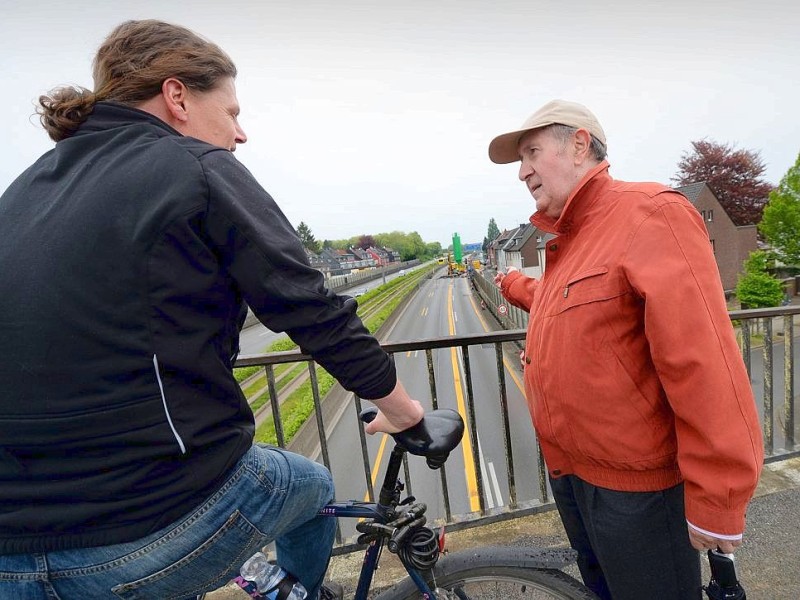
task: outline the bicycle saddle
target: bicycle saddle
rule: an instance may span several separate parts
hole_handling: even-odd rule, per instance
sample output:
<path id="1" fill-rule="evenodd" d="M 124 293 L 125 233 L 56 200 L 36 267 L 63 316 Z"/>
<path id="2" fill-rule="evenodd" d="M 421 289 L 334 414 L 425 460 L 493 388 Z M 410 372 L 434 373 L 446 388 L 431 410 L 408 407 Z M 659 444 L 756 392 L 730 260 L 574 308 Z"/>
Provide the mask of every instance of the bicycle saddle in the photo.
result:
<path id="1" fill-rule="evenodd" d="M 450 409 L 439 409 L 432 411 L 426 412 L 422 420 L 411 428 L 397 433 L 391 434 L 397 444 L 412 454 L 427 457 L 430 468 L 437 468 L 443 464 L 450 452 L 460 443 L 464 430 L 464 423 L 458 412 Z M 374 419 L 378 411 L 377 407 L 369 407 L 360 413 L 361 420 L 368 424 Z"/>

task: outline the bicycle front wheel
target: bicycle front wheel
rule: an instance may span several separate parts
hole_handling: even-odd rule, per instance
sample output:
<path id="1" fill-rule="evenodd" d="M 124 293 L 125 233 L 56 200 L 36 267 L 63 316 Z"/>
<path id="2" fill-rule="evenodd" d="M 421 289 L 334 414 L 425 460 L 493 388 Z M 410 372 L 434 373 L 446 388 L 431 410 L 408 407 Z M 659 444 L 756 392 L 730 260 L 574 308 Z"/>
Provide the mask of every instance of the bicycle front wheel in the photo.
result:
<path id="1" fill-rule="evenodd" d="M 438 600 L 486 600 L 495 599 L 524 600 L 597 600 L 596 596 L 581 583 L 559 569 L 564 563 L 548 559 L 546 549 L 534 556 L 522 548 L 491 548 L 476 552 L 463 552 L 450 555 L 440 560 L 433 571 L 425 574 L 425 578 L 431 588 L 435 590 Z M 379 600 L 419 600 L 422 596 L 411 578 L 406 578 L 394 587 L 379 596 Z"/>

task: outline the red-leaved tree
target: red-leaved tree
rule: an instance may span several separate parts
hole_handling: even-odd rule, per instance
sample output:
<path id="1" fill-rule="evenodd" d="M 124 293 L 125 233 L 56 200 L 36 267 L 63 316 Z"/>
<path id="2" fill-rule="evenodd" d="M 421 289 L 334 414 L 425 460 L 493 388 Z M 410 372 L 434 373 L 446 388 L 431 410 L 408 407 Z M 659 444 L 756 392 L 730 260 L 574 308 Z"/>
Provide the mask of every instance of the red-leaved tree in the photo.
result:
<path id="1" fill-rule="evenodd" d="M 684 152 L 678 165 L 678 171 L 672 179 L 679 186 L 702 182 L 707 184 L 736 225 L 744 225 L 757 224 L 761 219 L 762 212 L 773 186 L 761 178 L 766 168 L 758 151 L 735 149 L 734 145 L 717 143 L 706 139 L 692 142 L 693 151 Z"/>
<path id="2" fill-rule="evenodd" d="M 377 246 L 376 242 L 372 236 L 367 234 L 359 236 L 357 246 L 363 250 L 373 247 Z"/>

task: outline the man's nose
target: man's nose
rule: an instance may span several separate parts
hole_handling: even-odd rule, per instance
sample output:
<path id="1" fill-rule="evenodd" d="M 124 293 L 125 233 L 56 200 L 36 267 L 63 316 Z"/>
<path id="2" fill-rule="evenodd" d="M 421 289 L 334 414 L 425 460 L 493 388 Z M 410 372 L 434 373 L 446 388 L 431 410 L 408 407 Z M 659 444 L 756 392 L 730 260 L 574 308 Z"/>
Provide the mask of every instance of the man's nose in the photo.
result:
<path id="1" fill-rule="evenodd" d="M 243 144 L 247 142 L 247 136 L 242 128 L 242 127 L 237 125 L 236 135 L 235 142 L 238 144 Z"/>
<path id="2" fill-rule="evenodd" d="M 520 164 L 518 176 L 521 181 L 526 181 L 527 178 L 534 172 L 530 165 L 523 161 Z"/>

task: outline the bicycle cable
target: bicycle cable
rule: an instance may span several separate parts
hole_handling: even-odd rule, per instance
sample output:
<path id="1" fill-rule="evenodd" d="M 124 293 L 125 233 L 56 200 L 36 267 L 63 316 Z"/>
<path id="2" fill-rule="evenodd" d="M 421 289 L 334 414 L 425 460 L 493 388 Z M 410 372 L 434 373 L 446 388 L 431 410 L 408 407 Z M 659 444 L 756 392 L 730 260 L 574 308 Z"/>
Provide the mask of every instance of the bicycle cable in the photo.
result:
<path id="1" fill-rule="evenodd" d="M 397 552 L 403 562 L 408 564 L 419 570 L 429 570 L 433 568 L 438 560 L 439 556 L 439 550 L 438 537 L 436 533 L 428 527 L 419 526 L 413 528 L 408 534 L 398 549 Z"/>

